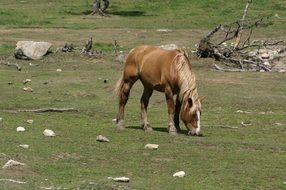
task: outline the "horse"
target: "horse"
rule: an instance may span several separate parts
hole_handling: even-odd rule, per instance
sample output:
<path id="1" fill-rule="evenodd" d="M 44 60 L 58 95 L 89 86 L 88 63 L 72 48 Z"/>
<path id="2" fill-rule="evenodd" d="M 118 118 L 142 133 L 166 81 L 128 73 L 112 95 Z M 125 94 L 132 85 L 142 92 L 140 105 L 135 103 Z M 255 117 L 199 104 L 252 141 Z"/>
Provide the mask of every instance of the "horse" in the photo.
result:
<path id="1" fill-rule="evenodd" d="M 203 100 L 198 95 L 196 84 L 196 79 L 189 59 L 185 52 L 181 49 L 167 50 L 156 46 L 142 45 L 132 49 L 127 56 L 124 67 L 124 71 L 115 86 L 115 92 L 117 93 L 119 101 L 119 106 L 116 121 L 116 125 L 118 129 L 124 129 L 124 112 L 126 103 L 127 103 L 130 91 L 134 83 L 139 79 L 143 85 L 144 89 L 141 99 L 141 116 L 142 128 L 146 131 L 152 131 L 152 128 L 147 118 L 147 109 L 150 98 L 154 90 L 165 93 L 168 110 L 168 132 L 171 134 L 177 134 L 180 130 L 179 122 L 180 116 L 188 131 L 187 135 L 200 135 L 201 101 Z M 176 94 L 176 102 L 174 102 L 174 97 Z"/>

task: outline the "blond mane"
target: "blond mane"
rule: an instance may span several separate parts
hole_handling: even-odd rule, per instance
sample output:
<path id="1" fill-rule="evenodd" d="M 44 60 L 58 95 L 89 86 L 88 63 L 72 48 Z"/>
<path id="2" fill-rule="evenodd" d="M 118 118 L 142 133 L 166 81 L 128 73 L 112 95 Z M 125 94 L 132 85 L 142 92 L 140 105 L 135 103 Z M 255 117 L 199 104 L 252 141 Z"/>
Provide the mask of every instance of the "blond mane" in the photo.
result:
<path id="1" fill-rule="evenodd" d="M 191 111 L 192 113 L 201 108 L 201 105 L 198 96 L 196 84 L 196 79 L 194 74 L 191 69 L 191 65 L 189 60 L 185 54 L 186 53 L 180 53 L 173 59 L 176 60 L 175 67 L 178 73 L 179 77 L 179 88 L 180 86 L 179 98 L 182 103 L 183 107 L 182 108 L 186 106 L 186 101 L 187 103 L 188 98 L 192 98 L 193 104 Z"/>

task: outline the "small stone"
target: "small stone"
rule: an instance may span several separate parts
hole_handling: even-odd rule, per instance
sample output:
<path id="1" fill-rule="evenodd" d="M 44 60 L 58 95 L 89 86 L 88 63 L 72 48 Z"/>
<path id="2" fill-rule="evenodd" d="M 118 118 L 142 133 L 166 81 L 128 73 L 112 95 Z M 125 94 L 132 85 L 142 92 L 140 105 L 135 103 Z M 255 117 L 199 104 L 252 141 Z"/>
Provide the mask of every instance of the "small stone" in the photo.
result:
<path id="1" fill-rule="evenodd" d="M 45 129 L 43 132 L 44 136 L 48 137 L 52 137 L 56 136 L 54 132 L 53 131 L 49 129 Z"/>
<path id="2" fill-rule="evenodd" d="M 270 66 L 270 63 L 267 61 L 262 63 L 266 66 Z"/>
<path id="3" fill-rule="evenodd" d="M 27 120 L 26 122 L 29 124 L 33 124 L 34 121 L 32 120 Z"/>
<path id="4" fill-rule="evenodd" d="M 23 90 L 29 92 L 33 92 L 33 89 L 30 87 L 24 87 Z"/>
<path id="5" fill-rule="evenodd" d="M 25 128 L 20 126 L 16 128 L 16 131 L 19 132 L 24 132 L 25 130 Z"/>
<path id="6" fill-rule="evenodd" d="M 30 148 L 29 147 L 29 145 L 25 144 L 22 144 L 18 146 L 26 149 Z"/>
<path id="7" fill-rule="evenodd" d="M 8 160 L 10 161 L 6 162 L 6 164 L 2 167 L 3 169 L 12 167 L 13 166 L 21 166 L 19 165 L 23 166 L 26 164 L 12 160 Z"/>
<path id="8" fill-rule="evenodd" d="M 251 123 L 252 122 L 248 121 L 243 122 L 242 120 L 241 125 L 241 126 L 246 127 L 251 125 Z"/>
<path id="9" fill-rule="evenodd" d="M 23 84 L 28 84 L 26 83 L 31 82 L 31 79 L 25 79 L 23 82 Z"/>
<path id="10" fill-rule="evenodd" d="M 103 142 L 110 142 L 109 139 L 104 136 L 100 135 L 99 134 L 96 138 L 96 141 Z"/>
<path id="11" fill-rule="evenodd" d="M 244 113 L 248 114 L 252 112 L 246 111 L 238 110 L 235 112 L 240 113 Z"/>
<path id="12" fill-rule="evenodd" d="M 116 122 L 118 120 L 115 118 L 111 120 L 114 122 Z"/>
<path id="13" fill-rule="evenodd" d="M 174 172 L 173 177 L 180 177 L 181 178 L 185 176 L 185 172 L 184 171 L 180 171 L 175 173 Z"/>
<path id="14" fill-rule="evenodd" d="M 285 73 L 286 71 L 286 70 L 282 70 L 284 69 L 277 71 L 280 73 Z"/>
<path id="15" fill-rule="evenodd" d="M 175 44 L 167 44 L 165 45 L 161 45 L 160 48 L 167 50 L 172 50 L 180 48 Z"/>
<path id="16" fill-rule="evenodd" d="M 278 122 L 274 124 L 277 126 L 282 126 L 284 124 L 280 123 L 278 123 Z"/>
<path id="17" fill-rule="evenodd" d="M 269 59 L 270 57 L 271 56 L 267 53 L 263 53 L 261 56 L 262 59 Z"/>
<path id="18" fill-rule="evenodd" d="M 62 71 L 62 69 L 58 69 L 55 71 L 60 72 Z"/>
<path id="19" fill-rule="evenodd" d="M 146 149 L 150 149 L 157 150 L 159 146 L 160 145 L 154 144 L 146 144 L 144 148 Z"/>
<path id="20" fill-rule="evenodd" d="M 126 183 L 130 181 L 131 180 L 127 177 L 118 177 L 116 178 L 112 178 L 114 181 L 119 182 L 125 182 Z"/>
<path id="21" fill-rule="evenodd" d="M 1 118 L 0 116 L 0 122 L 4 121 L 3 120 L 2 116 Z"/>

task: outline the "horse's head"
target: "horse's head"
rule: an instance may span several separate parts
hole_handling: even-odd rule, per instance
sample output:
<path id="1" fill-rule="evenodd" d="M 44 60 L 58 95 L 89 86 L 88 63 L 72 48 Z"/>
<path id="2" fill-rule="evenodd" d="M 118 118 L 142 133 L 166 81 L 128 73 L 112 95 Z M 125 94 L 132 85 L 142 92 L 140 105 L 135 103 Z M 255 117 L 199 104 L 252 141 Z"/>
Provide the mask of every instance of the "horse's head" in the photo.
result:
<path id="1" fill-rule="evenodd" d="M 201 110 L 201 102 L 203 98 L 199 98 L 196 100 L 194 102 L 192 98 L 188 98 L 183 104 L 182 107 L 183 105 L 181 112 L 181 118 L 185 125 L 188 130 L 188 135 L 200 135 L 200 128 Z"/>

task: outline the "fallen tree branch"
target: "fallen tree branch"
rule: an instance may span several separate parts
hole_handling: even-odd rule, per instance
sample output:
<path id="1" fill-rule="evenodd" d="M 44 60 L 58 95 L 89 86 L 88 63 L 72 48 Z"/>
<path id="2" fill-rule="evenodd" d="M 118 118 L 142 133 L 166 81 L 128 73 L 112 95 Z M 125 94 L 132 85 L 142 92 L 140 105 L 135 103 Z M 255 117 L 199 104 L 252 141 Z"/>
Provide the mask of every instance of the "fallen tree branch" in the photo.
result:
<path id="1" fill-rule="evenodd" d="M 22 68 L 16 63 L 14 64 L 12 64 L 8 62 L 7 63 L 3 62 L 2 62 L 4 65 L 16 67 L 17 70 L 20 71 L 21 71 Z"/>
<path id="2" fill-rule="evenodd" d="M 220 67 L 216 64 L 214 64 L 214 68 L 219 71 L 228 72 L 242 72 L 245 70 L 241 69 L 225 69 Z"/>
<path id="3" fill-rule="evenodd" d="M 0 110 L 0 112 L 12 113 L 25 112 L 33 112 L 37 113 L 50 112 L 76 112 L 80 111 L 74 108 L 41 108 L 39 109 L 26 109 L 10 110 Z"/>
<path id="4" fill-rule="evenodd" d="M 202 125 L 202 127 L 216 127 L 223 128 L 234 129 L 238 129 L 239 127 L 234 126 L 222 125 Z"/>
<path id="5" fill-rule="evenodd" d="M 7 181 L 19 184 L 26 184 L 26 182 L 22 181 L 20 181 L 12 179 L 0 179 L 0 181 Z"/>
<path id="6" fill-rule="evenodd" d="M 239 31 L 238 33 L 234 47 L 236 49 L 238 46 L 240 42 L 243 30 L 241 28 L 242 25 L 243 28 L 245 18 L 247 14 L 249 7 L 252 2 L 252 0 L 248 0 L 246 6 L 244 10 L 244 12 L 243 16 L 241 20 L 241 25 L 239 28 L 238 31 Z"/>

